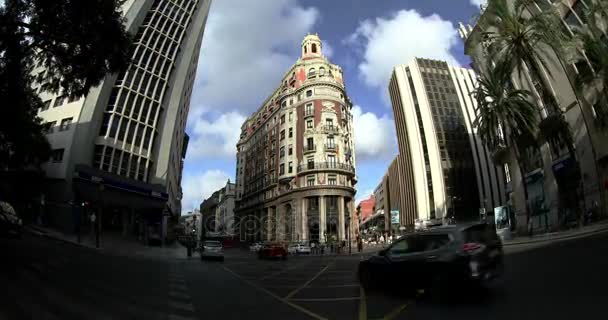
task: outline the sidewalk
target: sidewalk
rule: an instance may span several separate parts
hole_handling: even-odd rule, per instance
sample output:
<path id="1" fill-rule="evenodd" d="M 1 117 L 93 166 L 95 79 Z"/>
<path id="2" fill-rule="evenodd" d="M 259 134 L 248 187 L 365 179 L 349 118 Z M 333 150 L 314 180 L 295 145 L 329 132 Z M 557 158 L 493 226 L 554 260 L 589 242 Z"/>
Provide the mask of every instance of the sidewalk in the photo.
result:
<path id="1" fill-rule="evenodd" d="M 186 249 L 176 242 L 172 244 L 161 247 L 156 247 L 146 246 L 135 240 L 126 239 L 119 234 L 107 232 L 100 237 L 100 248 L 96 248 L 94 235 L 85 234 L 81 236 L 81 242 L 78 243 L 76 235 L 72 234 L 68 235 L 53 229 L 33 225 L 29 225 L 24 228 L 26 232 L 43 237 L 63 242 L 68 244 L 75 245 L 96 250 L 103 253 L 127 256 L 134 256 L 151 258 L 174 259 L 183 259 L 187 258 L 186 253 Z"/>
<path id="2" fill-rule="evenodd" d="M 602 221 L 594 224 L 559 232 L 544 233 L 531 236 L 516 237 L 512 239 L 503 241 L 503 246 L 511 246 L 543 242 L 547 242 L 563 240 L 585 236 L 608 231 L 608 221 Z"/>

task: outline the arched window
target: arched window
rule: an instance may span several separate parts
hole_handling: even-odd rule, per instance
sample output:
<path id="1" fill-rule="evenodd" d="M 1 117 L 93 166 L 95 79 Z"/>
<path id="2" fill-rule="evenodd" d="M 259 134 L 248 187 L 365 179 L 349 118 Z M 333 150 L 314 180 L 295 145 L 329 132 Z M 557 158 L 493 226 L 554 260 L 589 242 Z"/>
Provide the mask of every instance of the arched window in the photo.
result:
<path id="1" fill-rule="evenodd" d="M 312 53 L 317 53 L 317 45 L 313 43 L 312 46 Z"/>
<path id="2" fill-rule="evenodd" d="M 316 75 L 316 71 L 315 68 L 310 68 L 308 73 L 308 77 L 314 77 Z"/>
<path id="3" fill-rule="evenodd" d="M 319 76 L 324 76 L 325 74 L 325 69 L 324 67 L 320 67 L 319 70 Z"/>
<path id="4" fill-rule="evenodd" d="M 305 45 L 304 50 L 305 55 L 307 52 L 307 48 Z"/>

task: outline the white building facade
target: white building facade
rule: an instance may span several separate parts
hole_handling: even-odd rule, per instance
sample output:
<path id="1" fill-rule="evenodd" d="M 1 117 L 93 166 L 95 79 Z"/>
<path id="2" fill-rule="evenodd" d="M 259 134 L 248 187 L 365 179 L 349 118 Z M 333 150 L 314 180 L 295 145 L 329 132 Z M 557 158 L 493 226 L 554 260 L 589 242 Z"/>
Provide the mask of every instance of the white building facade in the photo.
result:
<path id="1" fill-rule="evenodd" d="M 401 208 L 403 212 L 416 211 L 419 220 L 429 223 L 440 223 L 449 216 L 454 216 L 458 220 L 470 220 L 478 218 L 480 210 L 491 212 L 493 208 L 504 202 L 504 181 L 501 172 L 491 164 L 487 151 L 483 146 L 472 125 L 475 120 L 475 103 L 470 95 L 475 86 L 475 77 L 471 70 L 451 67 L 444 61 L 417 58 L 408 64 L 395 66 L 389 85 L 389 91 L 392 102 L 400 154 L 397 158 L 401 169 L 406 189 L 413 189 L 412 197 L 407 202 L 408 208 Z"/>
<path id="2" fill-rule="evenodd" d="M 188 138 L 184 132 L 203 33 L 211 0 L 129 0 L 122 5 L 127 31 L 134 36 L 131 54 L 132 61 L 126 70 L 108 76 L 85 96 L 72 101 L 61 93 L 55 95 L 45 91 L 45 83 L 35 85 L 46 106 L 38 114 L 50 127 L 48 135 L 53 151 L 53 158 L 44 166 L 48 180 L 47 193 L 48 211 L 53 213 L 56 224 L 70 229 L 69 209 L 66 204 L 70 200 L 87 200 L 106 208 L 106 213 L 122 215 L 124 229 L 135 221 L 147 221 L 166 234 L 167 219 L 178 216 L 181 210 L 181 179 Z"/>

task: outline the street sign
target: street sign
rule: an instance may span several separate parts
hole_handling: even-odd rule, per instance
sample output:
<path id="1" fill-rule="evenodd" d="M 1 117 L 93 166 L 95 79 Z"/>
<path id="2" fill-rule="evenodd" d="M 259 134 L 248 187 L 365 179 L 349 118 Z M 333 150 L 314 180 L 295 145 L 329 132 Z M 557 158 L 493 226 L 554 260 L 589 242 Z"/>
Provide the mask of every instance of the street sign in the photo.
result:
<path id="1" fill-rule="evenodd" d="M 399 210 L 392 210 L 390 211 L 391 215 L 391 224 L 399 224 L 400 222 Z"/>

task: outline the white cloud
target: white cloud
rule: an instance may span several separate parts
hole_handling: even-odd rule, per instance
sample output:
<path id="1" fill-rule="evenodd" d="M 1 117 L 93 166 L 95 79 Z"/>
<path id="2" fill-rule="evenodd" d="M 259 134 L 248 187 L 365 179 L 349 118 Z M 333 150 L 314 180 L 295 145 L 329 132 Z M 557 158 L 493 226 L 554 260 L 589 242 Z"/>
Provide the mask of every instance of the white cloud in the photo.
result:
<path id="1" fill-rule="evenodd" d="M 486 5 L 487 4 L 487 0 L 469 0 L 471 5 L 472 5 L 478 8 L 482 5 Z"/>
<path id="2" fill-rule="evenodd" d="M 212 121 L 205 119 L 204 114 L 200 111 L 195 111 L 188 126 L 191 137 L 188 147 L 187 160 L 199 160 L 206 157 L 235 159 L 236 149 L 236 144 L 239 140 L 240 128 L 246 117 L 236 112 L 230 112 L 222 114 L 216 119 Z"/>
<path id="3" fill-rule="evenodd" d="M 203 200 L 209 197 L 212 193 L 226 184 L 230 176 L 228 173 L 218 170 L 210 170 L 203 172 L 191 172 L 184 176 L 182 183 L 183 194 L 182 205 L 182 212 L 184 213 L 198 207 Z"/>
<path id="4" fill-rule="evenodd" d="M 450 49 L 459 42 L 456 29 L 450 21 L 444 20 L 438 15 L 423 16 L 415 10 L 401 10 L 389 18 L 377 18 L 373 20 L 368 19 L 361 22 L 356 31 L 345 39 L 345 43 L 350 44 L 356 51 L 361 50 L 363 59 L 358 67 L 360 75 L 367 86 L 381 88 L 383 96 L 387 96 L 386 88 L 392 71 L 395 65 L 409 63 L 414 57 L 420 57 L 445 60 L 450 64 L 459 65 L 455 57 L 450 53 Z"/>
<path id="5" fill-rule="evenodd" d="M 356 105 L 353 108 L 353 120 L 356 156 L 357 161 L 378 158 L 388 158 L 394 156 L 397 152 L 394 127 L 394 121 L 384 115 L 380 118 L 371 112 L 363 112 L 360 106 Z"/>
<path id="6" fill-rule="evenodd" d="M 323 55 L 324 55 L 328 58 L 332 58 L 334 52 L 333 48 L 327 41 L 323 41 L 323 48 L 322 46 Z"/>
<path id="7" fill-rule="evenodd" d="M 312 28 L 319 18 L 319 11 L 313 7 L 305 8 L 295 0 L 254 1 L 248 0 L 233 0 L 229 1 L 214 1 L 211 8 L 203 40 L 199 63 L 199 70 L 193 94 L 193 108 L 210 107 L 241 111 L 246 114 L 255 110 L 279 83 L 287 68 L 295 62 L 300 52 L 300 45 L 303 38 Z"/>

